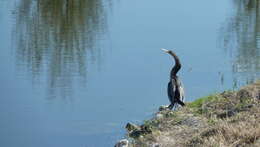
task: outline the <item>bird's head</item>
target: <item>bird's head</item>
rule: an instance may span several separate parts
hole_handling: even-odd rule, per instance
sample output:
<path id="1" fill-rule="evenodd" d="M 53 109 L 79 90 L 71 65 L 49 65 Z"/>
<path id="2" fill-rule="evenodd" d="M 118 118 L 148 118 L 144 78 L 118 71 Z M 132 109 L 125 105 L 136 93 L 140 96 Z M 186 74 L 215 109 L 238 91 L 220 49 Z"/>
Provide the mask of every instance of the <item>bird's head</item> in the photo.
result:
<path id="1" fill-rule="evenodd" d="M 170 50 L 165 49 L 161 48 L 161 50 L 165 52 L 170 54 L 171 53 L 173 52 Z"/>

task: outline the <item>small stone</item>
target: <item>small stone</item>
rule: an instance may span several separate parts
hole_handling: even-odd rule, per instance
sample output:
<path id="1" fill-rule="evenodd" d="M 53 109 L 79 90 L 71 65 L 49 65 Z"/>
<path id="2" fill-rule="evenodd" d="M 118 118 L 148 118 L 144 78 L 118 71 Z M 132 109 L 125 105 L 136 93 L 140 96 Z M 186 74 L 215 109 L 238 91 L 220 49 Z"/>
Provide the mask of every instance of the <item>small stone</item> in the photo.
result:
<path id="1" fill-rule="evenodd" d="M 145 136 L 141 135 L 140 134 L 139 139 L 144 139 L 144 137 Z"/>
<path id="2" fill-rule="evenodd" d="M 123 139 L 119 141 L 118 141 L 115 145 L 114 147 L 128 147 L 129 145 L 129 141 L 127 139 Z"/>
<path id="3" fill-rule="evenodd" d="M 159 143 L 156 143 L 151 146 L 153 147 L 160 147 Z"/>
<path id="4" fill-rule="evenodd" d="M 159 111 L 161 111 L 170 110 L 167 105 L 163 105 L 159 107 Z"/>
<path id="5" fill-rule="evenodd" d="M 157 114 L 156 115 L 156 119 L 162 119 L 164 117 L 163 114 L 159 113 Z"/>
<path id="6" fill-rule="evenodd" d="M 228 111 L 217 114 L 217 118 L 223 119 L 226 118 L 234 116 L 237 112 L 234 110 L 228 110 Z"/>
<path id="7" fill-rule="evenodd" d="M 171 112 L 166 113 L 166 117 L 170 117 L 174 116 L 174 112 L 170 111 Z"/>

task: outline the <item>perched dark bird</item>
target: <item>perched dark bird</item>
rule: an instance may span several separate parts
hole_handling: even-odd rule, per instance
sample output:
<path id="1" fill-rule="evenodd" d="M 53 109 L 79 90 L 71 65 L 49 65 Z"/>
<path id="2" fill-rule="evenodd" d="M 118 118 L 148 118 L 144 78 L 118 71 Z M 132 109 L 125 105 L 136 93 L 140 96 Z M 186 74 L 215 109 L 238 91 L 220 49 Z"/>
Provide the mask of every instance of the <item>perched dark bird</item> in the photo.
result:
<path id="1" fill-rule="evenodd" d="M 161 49 L 165 52 L 169 54 L 173 57 L 175 61 L 175 65 L 174 66 L 171 70 L 170 75 L 170 80 L 168 84 L 168 88 L 167 93 L 168 91 L 168 97 L 171 103 L 168 107 L 169 109 L 173 109 L 174 106 L 175 108 L 179 105 L 183 106 L 185 105 L 183 101 L 184 101 L 184 89 L 181 81 L 177 75 L 177 72 L 181 69 L 181 65 L 180 61 L 178 57 L 173 51 L 165 49 Z"/>

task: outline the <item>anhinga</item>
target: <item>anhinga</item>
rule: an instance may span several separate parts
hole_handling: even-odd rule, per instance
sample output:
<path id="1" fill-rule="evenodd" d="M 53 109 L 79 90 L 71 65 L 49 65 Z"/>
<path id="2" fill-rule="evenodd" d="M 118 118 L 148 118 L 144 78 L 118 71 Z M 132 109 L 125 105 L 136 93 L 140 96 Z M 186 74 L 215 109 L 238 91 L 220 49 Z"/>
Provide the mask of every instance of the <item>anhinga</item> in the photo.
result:
<path id="1" fill-rule="evenodd" d="M 185 105 L 183 101 L 184 101 L 184 89 L 180 80 L 177 75 L 177 72 L 181 69 L 181 65 L 180 61 L 178 57 L 173 51 L 165 49 L 161 49 L 165 52 L 169 54 L 173 57 L 175 61 L 175 65 L 174 66 L 171 70 L 170 76 L 170 80 L 168 84 L 168 97 L 171 103 L 168 107 L 169 109 L 173 109 L 173 107 L 176 107 L 179 103 L 182 107 L 183 106 Z"/>

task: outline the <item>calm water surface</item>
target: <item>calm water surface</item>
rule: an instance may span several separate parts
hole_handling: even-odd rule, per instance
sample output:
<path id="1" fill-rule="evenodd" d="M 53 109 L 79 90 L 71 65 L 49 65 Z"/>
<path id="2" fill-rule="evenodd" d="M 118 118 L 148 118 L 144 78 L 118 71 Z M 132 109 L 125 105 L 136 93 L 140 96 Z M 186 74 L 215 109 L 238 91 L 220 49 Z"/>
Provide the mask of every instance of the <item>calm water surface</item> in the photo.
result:
<path id="1" fill-rule="evenodd" d="M 260 30 L 259 11 L 260 5 L 258 0 L 220 0 L 216 1 L 210 0 L 185 1 L 168 0 L 164 1 L 130 0 L 76 0 L 72 1 L 60 0 L 0 0 L 0 89 L 1 93 L 0 100 L 0 146 L 11 147 L 99 147 L 112 146 L 119 139 L 124 137 L 124 125 L 128 122 L 140 123 L 142 120 L 150 118 L 160 105 L 167 104 L 166 86 L 170 69 L 173 64 L 172 59 L 161 51 L 160 48 L 174 49 L 180 57 L 183 65 L 180 75 L 185 85 L 187 101 L 191 101 L 202 96 L 227 89 L 235 89 L 258 78 L 260 69 Z"/>

